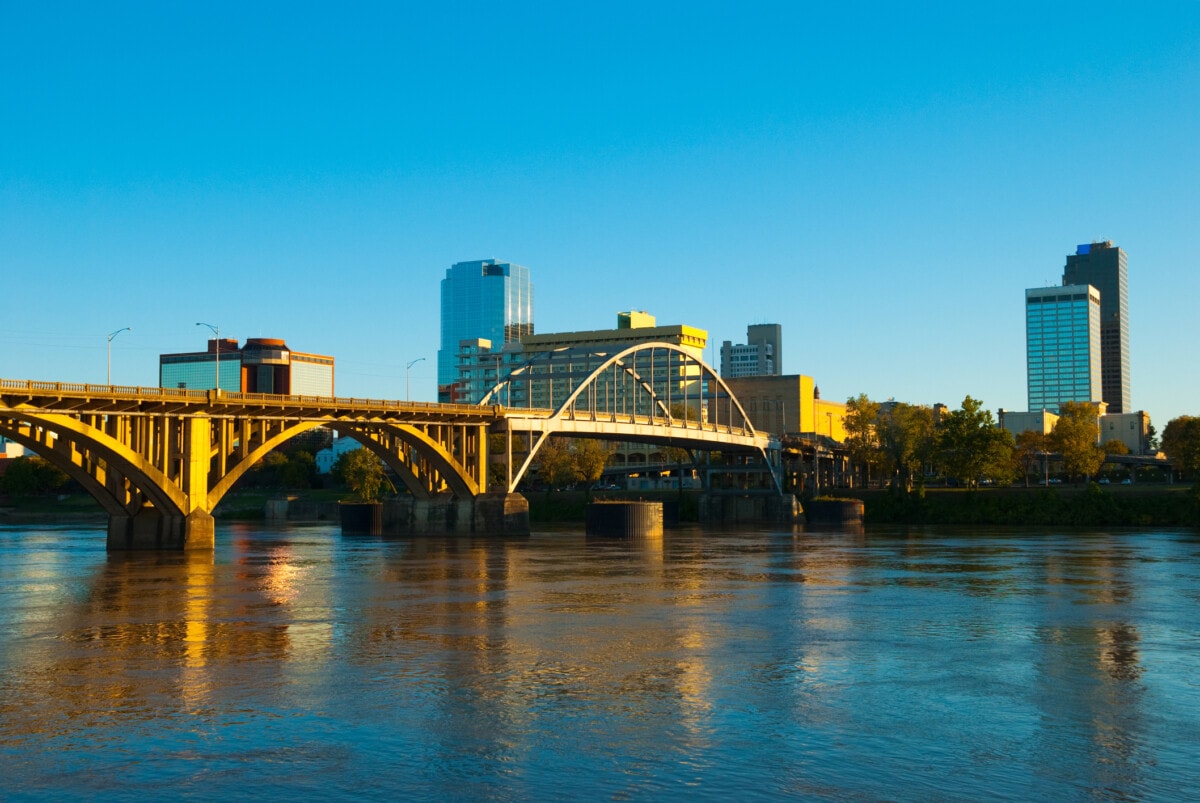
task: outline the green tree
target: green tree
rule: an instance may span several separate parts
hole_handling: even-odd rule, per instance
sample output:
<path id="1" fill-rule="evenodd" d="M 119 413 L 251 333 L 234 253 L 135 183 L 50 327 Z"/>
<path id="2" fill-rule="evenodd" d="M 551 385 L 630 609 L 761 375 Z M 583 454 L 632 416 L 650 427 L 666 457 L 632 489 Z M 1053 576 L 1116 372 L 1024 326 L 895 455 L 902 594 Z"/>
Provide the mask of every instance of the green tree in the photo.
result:
<path id="1" fill-rule="evenodd" d="M 537 454 L 537 461 L 539 476 L 546 485 L 547 492 L 555 488 L 573 485 L 582 479 L 576 462 L 569 447 L 562 438 L 550 437 L 542 445 Z"/>
<path id="2" fill-rule="evenodd" d="M 385 480 L 383 462 L 367 448 L 358 448 L 343 453 L 335 463 L 334 472 L 354 494 L 359 501 L 370 502 L 378 500 Z"/>
<path id="3" fill-rule="evenodd" d="M 871 401 L 865 394 L 847 399 L 846 413 L 844 420 L 846 435 L 845 443 L 856 471 L 860 472 L 860 482 L 864 485 L 869 484 L 871 466 L 880 466 L 883 458 L 877 435 L 877 426 L 880 408 L 879 403 Z"/>
<path id="4" fill-rule="evenodd" d="M 1187 472 L 1194 479 L 1200 488 L 1200 417 L 1184 415 L 1169 421 L 1162 434 L 1162 450 L 1174 465 L 1176 470 Z"/>
<path id="5" fill-rule="evenodd" d="M 316 474 L 315 457 L 306 451 L 297 451 L 287 455 L 287 461 L 279 470 L 279 481 L 283 487 L 297 489 L 308 488 L 312 486 L 312 481 Z"/>
<path id="6" fill-rule="evenodd" d="M 12 459 L 0 480 L 0 489 L 9 494 L 21 496 L 53 493 L 62 488 L 69 480 L 67 475 L 43 458 L 36 456 L 21 456 Z"/>
<path id="7" fill-rule="evenodd" d="M 997 427 L 991 411 L 983 408 L 982 402 L 967 395 L 960 408 L 944 415 L 938 425 L 938 453 L 940 464 L 947 475 L 957 478 L 970 488 L 977 487 L 980 480 L 987 477 L 1008 481 L 1011 477 L 1013 454 L 1013 441 L 1011 433 Z"/>
<path id="8" fill-rule="evenodd" d="M 912 491 L 914 475 L 918 478 L 919 484 L 923 486 L 923 468 L 932 455 L 934 440 L 933 412 L 930 407 L 898 403 L 881 406 L 876 426 L 876 434 L 884 468 L 890 476 L 893 489 L 899 490 L 902 484 L 906 491 Z"/>
<path id="9" fill-rule="evenodd" d="M 1099 431 L 1097 409 L 1093 404 L 1085 402 L 1063 402 L 1060 407 L 1058 420 L 1050 437 L 1051 447 L 1061 455 L 1067 476 L 1082 476 L 1085 480 L 1096 473 L 1103 464 L 1105 457 L 1104 451 L 1098 443 Z"/>
<path id="10" fill-rule="evenodd" d="M 1147 426 L 1144 443 L 1144 453 L 1152 455 L 1159 450 L 1159 443 L 1157 429 L 1151 424 L 1147 424 Z"/>
<path id="11" fill-rule="evenodd" d="M 586 483 L 589 492 L 592 485 L 600 480 L 609 459 L 615 449 L 613 445 L 594 439 L 578 439 L 572 445 L 572 454 L 581 480 Z"/>

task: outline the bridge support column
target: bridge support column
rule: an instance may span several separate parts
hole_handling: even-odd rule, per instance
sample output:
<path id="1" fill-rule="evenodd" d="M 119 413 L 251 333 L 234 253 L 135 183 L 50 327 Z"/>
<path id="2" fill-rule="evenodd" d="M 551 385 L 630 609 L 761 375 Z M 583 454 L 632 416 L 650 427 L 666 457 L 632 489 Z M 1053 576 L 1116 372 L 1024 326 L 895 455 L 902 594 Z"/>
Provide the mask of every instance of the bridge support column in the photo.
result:
<path id="1" fill-rule="evenodd" d="M 415 534 L 447 534 L 470 533 L 472 522 L 472 499 L 461 500 L 449 495 L 440 495 L 431 498 L 414 500 L 412 510 L 411 532 Z"/>
<path id="2" fill-rule="evenodd" d="M 476 497 L 474 504 L 474 530 L 475 534 L 494 535 L 530 535 L 529 505 L 526 497 L 516 493 L 485 493 Z"/>
<path id="3" fill-rule="evenodd" d="M 214 546 L 215 525 L 212 516 L 205 511 L 197 510 L 186 516 L 166 514 L 152 507 L 146 507 L 134 514 L 112 514 L 109 518 L 107 541 L 107 551 L 168 550 L 212 550 Z"/>

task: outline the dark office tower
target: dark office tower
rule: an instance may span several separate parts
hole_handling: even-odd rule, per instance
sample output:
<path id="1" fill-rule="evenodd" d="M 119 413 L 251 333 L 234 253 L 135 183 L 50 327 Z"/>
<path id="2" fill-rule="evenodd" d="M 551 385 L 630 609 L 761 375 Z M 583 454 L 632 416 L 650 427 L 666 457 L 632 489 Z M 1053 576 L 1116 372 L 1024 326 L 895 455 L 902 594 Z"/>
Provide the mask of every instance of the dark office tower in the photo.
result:
<path id="1" fill-rule="evenodd" d="M 441 335 L 438 356 L 438 400 L 444 402 L 459 402 L 457 357 L 461 340 L 488 339 L 497 350 L 505 343 L 513 342 L 533 333 L 533 288 L 527 267 L 490 259 L 456 263 L 450 267 L 441 283 Z"/>
<path id="2" fill-rule="evenodd" d="M 1125 252 L 1110 241 L 1079 245 L 1075 254 L 1067 256 L 1063 279 L 1063 285 L 1090 285 L 1100 291 L 1100 320 L 1101 380 L 1103 399 L 1108 405 L 1107 412 L 1111 414 L 1133 412 L 1131 397 L 1127 277 L 1127 260 Z"/>

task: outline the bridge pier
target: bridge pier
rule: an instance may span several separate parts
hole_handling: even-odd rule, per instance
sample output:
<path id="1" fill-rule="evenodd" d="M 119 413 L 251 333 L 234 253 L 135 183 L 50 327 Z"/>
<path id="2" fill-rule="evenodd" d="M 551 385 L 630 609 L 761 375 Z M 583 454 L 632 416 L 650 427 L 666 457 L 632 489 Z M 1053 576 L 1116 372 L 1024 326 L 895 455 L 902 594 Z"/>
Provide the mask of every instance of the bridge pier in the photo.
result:
<path id="1" fill-rule="evenodd" d="M 529 535 L 530 531 L 528 502 L 524 496 L 514 493 L 494 492 L 463 499 L 442 494 L 425 500 L 406 497 L 384 503 L 383 532 L 389 535 Z"/>
<path id="2" fill-rule="evenodd" d="M 187 516 L 164 514 L 154 507 L 146 507 L 133 514 L 111 514 L 109 518 L 107 540 L 107 551 L 176 550 L 213 549 L 215 540 L 214 520 L 210 514 L 198 509 Z"/>

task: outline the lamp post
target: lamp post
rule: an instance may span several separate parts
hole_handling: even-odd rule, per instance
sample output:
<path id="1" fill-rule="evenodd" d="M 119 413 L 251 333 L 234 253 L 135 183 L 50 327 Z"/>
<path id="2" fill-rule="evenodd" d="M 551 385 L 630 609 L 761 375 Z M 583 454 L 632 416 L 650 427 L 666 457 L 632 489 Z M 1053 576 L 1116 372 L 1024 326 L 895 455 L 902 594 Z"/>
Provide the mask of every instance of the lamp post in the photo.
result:
<path id="1" fill-rule="evenodd" d="M 215 341 L 215 382 L 214 389 L 219 391 L 219 364 L 220 334 L 219 327 L 207 323 L 197 322 L 196 326 L 204 326 L 210 329 L 214 333 Z"/>
<path id="2" fill-rule="evenodd" d="M 124 327 L 107 335 L 108 346 L 107 349 L 107 385 L 111 386 L 111 342 L 116 336 L 125 331 L 130 331 L 132 327 Z"/>
<path id="3" fill-rule="evenodd" d="M 406 396 L 405 400 L 406 402 L 410 400 L 410 371 L 412 366 L 419 362 L 424 361 L 424 356 L 411 361 L 406 364 Z"/>

